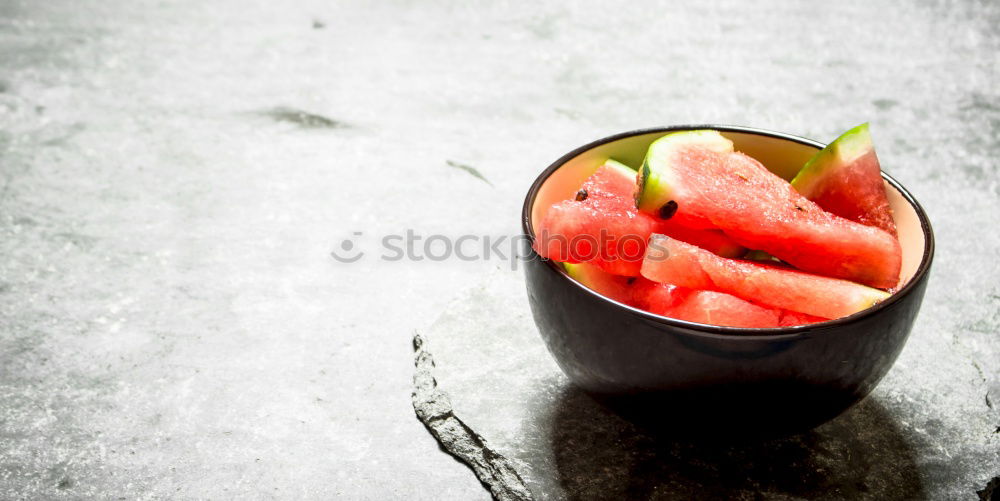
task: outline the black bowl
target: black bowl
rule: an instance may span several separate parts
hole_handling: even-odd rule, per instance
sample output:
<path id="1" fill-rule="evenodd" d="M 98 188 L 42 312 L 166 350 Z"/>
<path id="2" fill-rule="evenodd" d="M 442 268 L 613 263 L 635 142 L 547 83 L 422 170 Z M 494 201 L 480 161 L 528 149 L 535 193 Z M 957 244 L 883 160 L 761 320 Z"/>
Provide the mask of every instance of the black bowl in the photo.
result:
<path id="1" fill-rule="evenodd" d="M 711 429 L 782 431 L 808 429 L 836 416 L 866 396 L 885 375 L 904 346 L 921 305 L 934 252 L 933 232 L 924 210 L 898 182 L 883 173 L 903 247 L 902 285 L 889 299 L 854 315 L 818 324 L 772 329 L 749 329 L 705 325 L 655 315 L 606 298 L 569 277 L 559 264 L 532 254 L 525 264 L 528 296 L 536 324 L 554 359 L 573 383 L 632 415 L 670 424 L 707 425 Z M 736 149 L 754 157 L 780 176 L 790 178 L 824 144 L 795 136 L 745 127 L 694 125 L 632 131 L 597 140 L 565 155 L 543 171 L 528 191 L 522 214 L 523 232 L 533 239 L 533 227 L 553 202 L 571 198 L 585 178 L 609 156 L 638 166 L 649 144 L 663 134 L 680 130 L 715 129 L 734 142 Z"/>

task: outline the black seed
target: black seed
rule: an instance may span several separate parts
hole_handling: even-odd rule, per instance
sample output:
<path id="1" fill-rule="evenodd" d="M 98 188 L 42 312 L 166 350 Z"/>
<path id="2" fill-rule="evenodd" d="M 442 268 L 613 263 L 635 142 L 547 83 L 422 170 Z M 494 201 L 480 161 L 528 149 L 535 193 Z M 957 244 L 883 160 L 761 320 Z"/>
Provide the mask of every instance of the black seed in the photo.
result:
<path id="1" fill-rule="evenodd" d="M 795 208 L 800 211 L 803 211 L 806 210 L 801 207 L 797 205 L 795 205 Z"/>
<path id="2" fill-rule="evenodd" d="M 578 201 L 584 201 L 588 197 L 588 193 L 586 189 L 581 189 L 576 193 L 575 200 Z"/>
<path id="3" fill-rule="evenodd" d="M 660 218 L 665 219 L 663 220 L 669 219 L 677 212 L 678 208 L 677 202 L 670 200 L 660 208 L 659 213 Z"/>
<path id="4" fill-rule="evenodd" d="M 630 285 L 634 283 L 637 279 L 637 277 L 629 277 L 627 280 L 627 284 Z"/>

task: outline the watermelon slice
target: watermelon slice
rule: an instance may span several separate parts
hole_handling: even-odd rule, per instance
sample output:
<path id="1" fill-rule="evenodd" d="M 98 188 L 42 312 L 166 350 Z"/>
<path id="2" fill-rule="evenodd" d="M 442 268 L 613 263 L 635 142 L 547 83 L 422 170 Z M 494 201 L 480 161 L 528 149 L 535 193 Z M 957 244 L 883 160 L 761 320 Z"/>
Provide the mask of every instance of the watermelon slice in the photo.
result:
<path id="1" fill-rule="evenodd" d="M 772 328 L 780 326 L 780 315 L 779 310 L 760 306 L 744 300 L 729 294 L 703 290 L 691 292 L 687 299 L 664 314 L 674 318 L 712 325 L 752 328 Z"/>
<path id="2" fill-rule="evenodd" d="M 753 328 L 780 327 L 781 313 L 776 309 L 762 307 L 724 293 L 692 290 L 655 282 L 639 277 L 626 277 L 609 274 L 597 267 L 586 263 L 576 264 L 563 263 L 570 276 L 588 287 L 614 300 L 646 310 L 652 313 L 687 321 L 712 325 Z"/>
<path id="3" fill-rule="evenodd" d="M 591 177 L 586 180 L 574 200 L 563 201 L 553 205 L 541 222 L 537 231 L 534 246 L 540 256 L 558 261 L 573 263 L 590 262 L 610 273 L 626 276 L 638 276 L 648 236 L 656 230 L 657 223 L 653 217 L 639 212 L 633 206 L 636 172 L 617 162 L 609 161 L 600 167 Z"/>
<path id="4" fill-rule="evenodd" d="M 593 265 L 586 263 L 574 264 L 562 263 L 571 277 L 584 285 L 609 298 L 656 314 L 688 321 L 712 325 L 753 328 L 770 328 L 818 322 L 825 319 L 780 309 L 758 305 L 725 293 L 700 290 L 693 290 L 656 282 L 640 277 L 626 277 L 610 274 Z"/>
<path id="5" fill-rule="evenodd" d="M 779 308 L 774 308 L 753 303 L 728 294 L 710 291 L 698 291 L 649 280 L 643 277 L 637 277 L 630 289 L 632 305 L 656 314 L 701 323 L 739 327 L 756 327 L 760 328 L 802 325 L 826 321 L 827 319 Z"/>
<path id="6" fill-rule="evenodd" d="M 689 244 L 661 235 L 655 234 L 651 237 L 641 271 L 643 276 L 651 280 L 696 289 L 720 291 L 767 305 L 825 318 L 837 318 L 861 311 L 889 297 L 886 292 L 844 280 L 820 276 L 774 265 L 723 258 Z"/>
<path id="7" fill-rule="evenodd" d="M 849 130 L 810 159 L 792 181 L 792 186 L 800 193 L 827 211 L 847 219 L 878 228 L 896 236 L 896 227 L 886 193 L 878 159 L 866 123 Z"/>
<path id="8" fill-rule="evenodd" d="M 570 263 L 591 262 L 608 272 L 628 276 L 638 276 L 648 237 L 655 232 L 663 233 L 699 246 L 726 257 L 736 257 L 745 253 L 745 248 L 737 244 L 720 231 L 688 228 L 670 220 L 664 221 L 636 211 L 634 206 L 637 172 L 618 162 L 609 159 L 582 186 L 574 200 L 561 202 L 552 206 L 540 225 L 535 245 L 536 251 L 543 257 Z"/>
<path id="9" fill-rule="evenodd" d="M 608 159 L 598 170 L 585 181 L 576 197 L 578 201 L 584 201 L 589 198 L 593 202 L 597 200 L 606 200 L 616 205 L 631 208 L 635 206 L 630 202 L 634 198 L 637 187 L 637 171 L 613 159 Z"/>
<path id="10" fill-rule="evenodd" d="M 674 308 L 690 294 L 691 290 L 668 284 L 655 282 L 638 276 L 631 288 L 631 305 L 638 308 L 657 314 L 667 316 L 667 312 Z"/>
<path id="11" fill-rule="evenodd" d="M 782 310 L 782 314 L 779 321 L 779 326 L 784 327 L 791 326 L 804 325 L 826 321 L 827 319 L 789 310 Z"/>
<path id="12" fill-rule="evenodd" d="M 586 263 L 563 263 L 563 267 L 572 278 L 598 293 L 621 303 L 630 304 L 632 300 L 632 293 L 631 282 L 638 278 L 610 274 L 593 265 Z"/>
<path id="13" fill-rule="evenodd" d="M 760 306 L 725 293 L 702 290 L 694 290 L 656 282 L 639 278 L 633 289 L 633 301 L 635 306 L 656 314 L 682 320 L 712 325 L 753 328 L 774 328 L 780 325 L 780 310 Z"/>
<path id="14" fill-rule="evenodd" d="M 724 257 L 737 257 L 742 255 L 746 252 L 746 248 L 738 244 L 728 237 L 721 231 L 714 229 L 697 229 L 685 226 L 669 217 L 665 219 L 659 218 L 656 232 L 664 234 L 698 246 Z M 632 205 L 637 191 L 637 171 L 619 162 L 609 159 L 604 166 L 614 167 L 613 172 L 622 177 L 613 183 L 609 180 L 605 181 L 610 191 L 624 204 Z"/>
<path id="15" fill-rule="evenodd" d="M 732 258 L 739 257 L 746 253 L 747 249 L 734 241 L 719 230 L 713 229 L 696 229 L 685 226 L 672 219 L 658 221 L 656 232 L 658 232 L 700 247 L 720 256 Z"/>
<path id="16" fill-rule="evenodd" d="M 734 151 L 732 143 L 714 130 L 674 132 L 654 141 L 649 149 L 641 172 L 637 203 L 640 210 L 654 216 L 666 208 L 681 225 L 697 228 L 718 228 L 734 241 L 748 248 L 762 250 L 802 270 L 859 282 L 875 287 L 890 288 L 898 283 L 901 260 L 901 248 L 896 238 L 884 231 L 830 214 L 800 194 L 787 182 L 769 171 L 753 158 Z"/>
<path id="17" fill-rule="evenodd" d="M 632 293 L 633 305 L 654 313 L 674 318 L 708 324 L 738 327 L 770 328 L 802 325 L 826 321 L 827 319 L 780 308 L 774 308 L 753 303 L 729 294 L 705 290 L 697 291 L 657 282 L 640 277 L 633 286 Z"/>

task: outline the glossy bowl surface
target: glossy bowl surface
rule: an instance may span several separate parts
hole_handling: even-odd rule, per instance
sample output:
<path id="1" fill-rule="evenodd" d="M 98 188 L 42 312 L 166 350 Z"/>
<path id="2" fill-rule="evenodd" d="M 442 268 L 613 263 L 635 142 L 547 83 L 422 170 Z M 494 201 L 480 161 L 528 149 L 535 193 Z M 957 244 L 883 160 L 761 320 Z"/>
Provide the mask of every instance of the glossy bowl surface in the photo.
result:
<path id="1" fill-rule="evenodd" d="M 904 253 L 900 289 L 880 304 L 851 316 L 818 324 L 774 329 L 749 329 L 704 325 L 655 315 L 606 298 L 569 277 L 558 263 L 542 259 L 533 253 L 525 264 L 526 282 L 532 312 L 542 338 L 561 369 L 578 386 L 632 412 L 665 422 L 707 425 L 737 424 L 747 429 L 787 430 L 809 428 L 834 417 L 865 397 L 885 375 L 904 346 L 921 305 L 934 252 L 933 234 L 928 218 L 916 200 L 895 180 L 883 173 Z M 610 156 L 637 167 L 652 140 L 678 130 L 715 129 L 733 141 L 737 149 L 754 157 L 777 174 L 789 180 L 823 144 L 804 138 L 759 129 L 713 125 L 690 125 L 641 130 L 614 135 L 580 147 L 556 161 L 541 173 L 529 190 L 522 211 L 523 232 L 534 238 L 534 227 L 552 203 L 571 198 L 582 182 Z"/>

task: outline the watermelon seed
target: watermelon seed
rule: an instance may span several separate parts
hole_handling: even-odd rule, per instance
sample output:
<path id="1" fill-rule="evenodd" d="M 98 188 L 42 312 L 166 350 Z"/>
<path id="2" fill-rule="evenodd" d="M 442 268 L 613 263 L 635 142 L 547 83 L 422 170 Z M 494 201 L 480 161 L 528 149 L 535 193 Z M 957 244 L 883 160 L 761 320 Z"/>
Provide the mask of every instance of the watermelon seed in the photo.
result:
<path id="1" fill-rule="evenodd" d="M 581 189 L 576 193 L 575 200 L 578 201 L 584 201 L 588 197 L 588 193 L 586 189 Z"/>
<path id="2" fill-rule="evenodd" d="M 630 285 L 632 285 L 637 279 L 637 277 L 629 277 L 627 280 L 627 284 Z"/>
<path id="3" fill-rule="evenodd" d="M 801 207 L 797 205 L 795 205 L 795 208 L 800 211 L 804 211 L 806 210 Z"/>
<path id="4" fill-rule="evenodd" d="M 665 219 L 663 220 L 669 219 L 677 212 L 678 208 L 677 202 L 670 200 L 660 208 L 659 213 L 660 218 Z"/>

